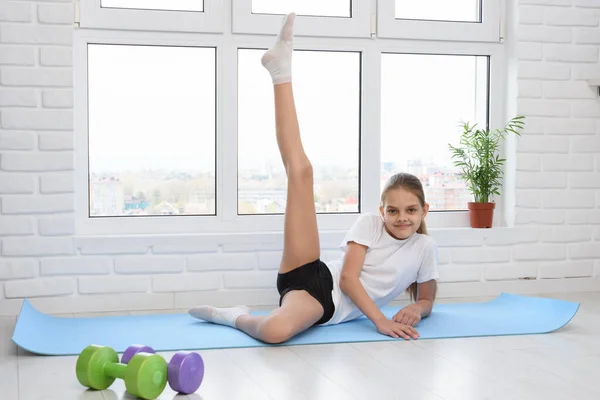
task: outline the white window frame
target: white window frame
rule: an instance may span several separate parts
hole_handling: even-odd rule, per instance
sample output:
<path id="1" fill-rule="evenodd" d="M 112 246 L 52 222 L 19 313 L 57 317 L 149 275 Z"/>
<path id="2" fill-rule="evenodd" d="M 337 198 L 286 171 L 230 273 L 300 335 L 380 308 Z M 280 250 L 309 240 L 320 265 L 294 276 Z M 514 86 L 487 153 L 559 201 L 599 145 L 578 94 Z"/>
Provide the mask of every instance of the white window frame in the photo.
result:
<path id="1" fill-rule="evenodd" d="M 76 234 L 81 235 L 142 234 L 173 233 L 196 233 L 208 231 L 218 231 L 220 225 L 219 216 L 162 216 L 146 218 L 142 217 L 120 216 L 103 218 L 89 216 L 89 197 L 88 104 L 87 48 L 89 44 L 130 44 L 166 46 L 216 47 L 217 65 L 227 64 L 222 61 L 223 36 L 219 35 L 204 35 L 200 42 L 196 36 L 185 33 L 179 34 L 174 37 L 154 32 L 145 32 L 141 33 L 128 31 L 118 32 L 107 30 L 76 30 L 74 34 L 74 85 L 75 115 L 74 119 L 75 139 L 75 200 Z M 221 148 L 223 129 L 219 112 L 216 119 L 216 150 Z M 219 86 L 224 85 L 223 76 L 217 69 L 216 79 L 217 89 L 217 110 L 221 109 L 220 103 L 222 98 Z M 217 152 L 217 191 L 222 179 L 219 172 L 222 168 L 222 162 Z M 217 212 L 221 205 L 217 204 Z"/>
<path id="2" fill-rule="evenodd" d="M 203 12 L 195 11 L 179 11 L 114 8 L 101 7 L 101 0 L 75 0 L 75 21 L 81 28 L 119 30 L 130 30 L 176 32 L 191 32 L 222 33 L 225 29 L 225 5 L 223 0 L 204 0 L 204 8 Z"/>
<path id="3" fill-rule="evenodd" d="M 467 41 L 472 42 L 502 42 L 502 0 L 482 0 L 482 22 L 466 22 L 446 21 L 395 19 L 395 0 L 377 0 L 378 9 L 377 18 L 377 35 L 381 38 L 389 38 L 423 40 Z"/>
<path id="4" fill-rule="evenodd" d="M 323 17 L 298 15 L 295 21 L 294 36 L 352 37 L 361 38 L 370 37 L 375 30 L 373 15 L 372 4 L 371 0 L 352 0 L 351 17 Z M 232 32 L 239 34 L 277 34 L 281 28 L 282 16 L 273 14 L 252 14 L 252 0 L 232 0 Z"/>
<path id="5" fill-rule="evenodd" d="M 240 48 L 267 49 L 272 43 L 273 37 L 261 35 L 238 35 L 227 32 L 221 35 L 209 34 L 146 32 L 78 29 L 74 35 L 74 75 L 76 158 L 75 185 L 76 235 L 137 235 L 160 234 L 249 233 L 282 231 L 284 215 L 238 215 L 237 110 L 237 55 Z M 212 47 L 217 47 L 216 194 L 216 216 L 165 216 L 90 218 L 89 213 L 87 65 L 87 43 L 166 45 Z M 490 56 L 490 68 L 489 119 L 491 127 L 500 127 L 506 123 L 505 104 L 505 85 L 506 61 L 503 45 L 498 43 L 394 40 L 373 38 L 353 38 L 302 36 L 295 39 L 295 48 L 307 50 L 362 51 L 360 143 L 360 212 L 378 212 L 380 189 L 381 136 L 380 132 L 381 76 L 381 53 L 438 54 L 458 54 Z M 468 211 L 440 211 L 428 213 L 427 222 L 429 229 L 469 227 Z M 337 231 L 349 229 L 360 213 L 317 214 L 320 231 Z M 496 198 L 495 225 L 506 226 L 504 195 Z"/>

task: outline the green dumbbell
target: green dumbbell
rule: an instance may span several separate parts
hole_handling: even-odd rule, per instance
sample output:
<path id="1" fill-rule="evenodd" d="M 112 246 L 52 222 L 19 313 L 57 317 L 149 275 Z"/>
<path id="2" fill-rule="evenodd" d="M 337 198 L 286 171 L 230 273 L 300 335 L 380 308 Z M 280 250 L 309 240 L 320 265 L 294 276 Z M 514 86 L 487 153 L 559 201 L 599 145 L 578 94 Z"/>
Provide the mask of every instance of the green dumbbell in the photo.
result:
<path id="1" fill-rule="evenodd" d="M 158 355 L 147 353 L 139 353 L 132 357 L 128 364 L 119 363 L 118 354 L 111 348 L 105 346 L 91 345 L 83 349 L 76 362 L 76 375 L 79 382 L 86 387 L 102 391 L 112 385 L 116 378 L 123 379 L 128 393 L 143 399 L 149 400 L 157 398 L 165 389 L 167 382 L 167 364 L 164 358 Z"/>

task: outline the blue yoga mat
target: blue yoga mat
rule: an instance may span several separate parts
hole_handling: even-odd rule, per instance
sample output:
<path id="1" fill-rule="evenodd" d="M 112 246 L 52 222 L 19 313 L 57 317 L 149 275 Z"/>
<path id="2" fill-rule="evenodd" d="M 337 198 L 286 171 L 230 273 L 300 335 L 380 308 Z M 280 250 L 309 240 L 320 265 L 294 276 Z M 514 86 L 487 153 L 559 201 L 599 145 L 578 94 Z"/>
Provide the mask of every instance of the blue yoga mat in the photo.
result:
<path id="1" fill-rule="evenodd" d="M 151 346 L 157 351 L 167 351 L 272 346 L 256 340 L 233 328 L 199 321 L 186 314 L 165 314 L 130 316 L 115 316 L 84 318 L 67 318 L 45 315 L 34 308 L 29 301 L 25 299 L 14 331 L 13 340 L 20 347 L 31 352 L 44 355 L 78 355 L 87 345 L 94 344 L 106 345 L 121 353 L 131 344 L 143 344 Z M 503 293 L 492 301 L 479 303 L 436 304 L 431 315 L 421 321 L 417 327 L 421 340 L 425 339 L 548 333 L 561 328 L 571 320 L 579 309 L 579 303 L 550 299 L 507 294 Z M 369 320 L 363 317 L 356 320 L 332 326 L 313 327 L 288 341 L 283 345 L 297 345 L 400 340 L 379 334 Z M 388 318 L 392 318 L 399 308 L 389 306 L 381 309 Z"/>

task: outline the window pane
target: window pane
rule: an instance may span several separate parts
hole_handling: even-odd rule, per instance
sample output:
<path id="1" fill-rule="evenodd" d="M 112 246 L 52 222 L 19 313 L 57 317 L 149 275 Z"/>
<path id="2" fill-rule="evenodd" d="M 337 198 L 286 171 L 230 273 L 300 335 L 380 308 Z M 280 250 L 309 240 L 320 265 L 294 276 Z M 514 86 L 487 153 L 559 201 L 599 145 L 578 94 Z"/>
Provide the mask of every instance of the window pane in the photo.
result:
<path id="1" fill-rule="evenodd" d="M 382 86 L 381 189 L 392 174 L 399 172 L 412 173 L 421 179 L 432 210 L 464 210 L 472 197 L 460 175 L 460 170 L 452 165 L 448 144 L 457 145 L 461 131 L 460 121 L 477 123 L 479 127 L 486 128 L 488 119 L 488 56 L 465 56 L 398 54 L 383 54 L 382 59 Z"/>
<path id="2" fill-rule="evenodd" d="M 88 45 L 89 147 L 90 216 L 142 215 L 215 214 L 215 48 L 207 48 L 116 45 Z"/>
<path id="3" fill-rule="evenodd" d="M 117 8 L 140 9 L 158 10 L 177 11 L 191 11 L 204 12 L 204 0 L 101 0 L 101 6 L 107 8 Z"/>
<path id="4" fill-rule="evenodd" d="M 395 0 L 395 18 L 402 19 L 427 20 L 474 22 L 481 22 L 481 0 L 455 0 L 451 1 L 445 0 Z"/>
<path id="5" fill-rule="evenodd" d="M 359 172 L 360 93 L 360 53 L 349 52 L 294 51 L 294 93 L 304 149 L 313 165 L 316 212 L 327 213 L 358 212 Z M 239 50 L 238 161 L 238 214 L 251 214 L 283 213 L 285 209 L 287 182 L 276 141 L 272 82 L 268 72 L 261 66 L 260 59 L 265 50 L 244 50 Z"/>
<path id="6" fill-rule="evenodd" d="M 293 11 L 299 15 L 312 16 L 350 17 L 351 17 L 351 0 L 263 0 L 252 0 L 252 12 L 266 14 L 286 14 Z"/>

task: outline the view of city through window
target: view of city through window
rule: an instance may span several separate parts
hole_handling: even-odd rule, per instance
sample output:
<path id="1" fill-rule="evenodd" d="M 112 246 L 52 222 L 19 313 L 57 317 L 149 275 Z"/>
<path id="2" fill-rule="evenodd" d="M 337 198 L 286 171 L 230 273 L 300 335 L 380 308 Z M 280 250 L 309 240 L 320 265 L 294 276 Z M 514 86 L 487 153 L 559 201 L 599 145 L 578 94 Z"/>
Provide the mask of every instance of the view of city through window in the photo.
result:
<path id="1" fill-rule="evenodd" d="M 460 170 L 453 166 L 448 144 L 458 145 L 462 121 L 477 123 L 480 128 L 486 128 L 488 116 L 488 57 L 475 56 L 400 54 L 382 54 L 381 138 L 382 186 L 390 175 L 397 172 L 407 172 L 416 175 L 422 182 L 431 211 L 464 210 L 472 197 L 465 183 L 460 177 Z"/>
<path id="2" fill-rule="evenodd" d="M 203 214 L 215 214 L 216 79 L 215 48 L 123 45 L 95 45 L 88 45 L 88 68 L 90 212 L 91 216 Z"/>
<path id="3" fill-rule="evenodd" d="M 96 45 L 89 48 L 90 66 L 89 78 L 90 118 L 89 150 L 90 162 L 90 216 L 215 215 L 215 51 L 211 48 L 200 48 Z M 380 187 L 395 172 L 409 172 L 421 178 L 432 211 L 463 210 L 472 198 L 457 169 L 452 166 L 448 143 L 457 144 L 461 120 L 487 125 L 488 57 L 403 54 L 382 54 L 381 139 Z M 294 55 L 294 91 L 304 147 L 314 166 L 316 209 L 322 213 L 350 213 L 359 211 L 359 168 L 360 136 L 367 140 L 371 133 L 360 130 L 361 58 L 360 52 L 296 51 Z M 286 202 L 286 179 L 276 142 L 272 82 L 259 61 L 264 50 L 240 49 L 238 53 L 238 214 L 283 214 Z"/>

